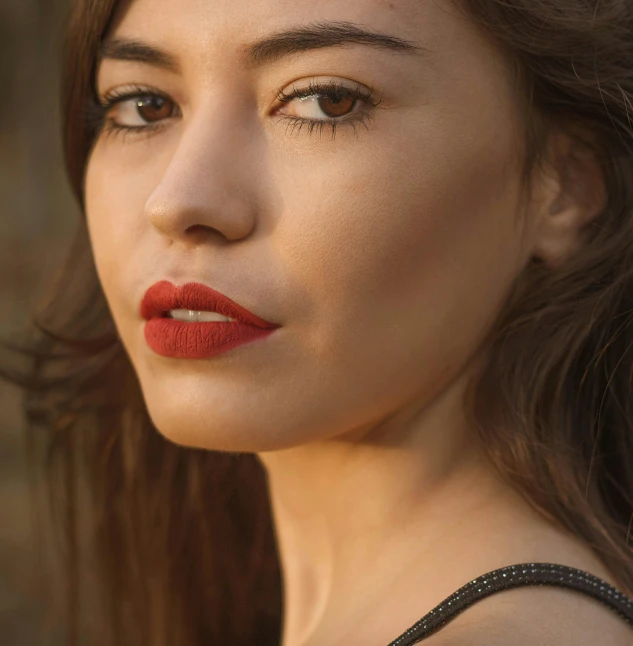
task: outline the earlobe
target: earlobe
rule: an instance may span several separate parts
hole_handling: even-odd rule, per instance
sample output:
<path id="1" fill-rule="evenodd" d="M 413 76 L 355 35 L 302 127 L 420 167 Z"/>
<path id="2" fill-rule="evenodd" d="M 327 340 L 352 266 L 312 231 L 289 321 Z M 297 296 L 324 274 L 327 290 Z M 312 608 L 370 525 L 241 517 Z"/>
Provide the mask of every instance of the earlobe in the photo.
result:
<path id="1" fill-rule="evenodd" d="M 549 176 L 542 178 L 541 188 L 545 196 L 540 203 L 539 211 L 536 215 L 538 222 L 535 235 L 533 254 L 553 268 L 558 267 L 582 248 L 586 227 L 600 215 L 606 203 L 606 187 L 603 174 L 594 149 L 578 138 L 564 136 L 564 141 L 560 147 L 554 165 L 556 178 Z"/>

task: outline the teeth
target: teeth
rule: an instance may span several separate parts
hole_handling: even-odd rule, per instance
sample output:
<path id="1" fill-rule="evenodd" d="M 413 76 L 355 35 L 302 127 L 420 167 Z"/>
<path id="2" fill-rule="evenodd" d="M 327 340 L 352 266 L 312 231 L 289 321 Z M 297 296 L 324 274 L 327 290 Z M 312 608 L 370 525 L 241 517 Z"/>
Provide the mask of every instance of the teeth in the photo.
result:
<path id="1" fill-rule="evenodd" d="M 182 309 L 176 309 L 167 311 L 167 316 L 174 319 L 187 322 L 231 322 L 235 320 L 215 312 L 197 311 Z"/>

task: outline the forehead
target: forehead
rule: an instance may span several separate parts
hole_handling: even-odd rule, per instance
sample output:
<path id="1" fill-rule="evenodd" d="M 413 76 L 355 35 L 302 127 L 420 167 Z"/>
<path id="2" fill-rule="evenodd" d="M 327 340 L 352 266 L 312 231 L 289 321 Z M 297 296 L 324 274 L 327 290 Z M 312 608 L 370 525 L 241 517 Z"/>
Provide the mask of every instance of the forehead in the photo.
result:
<path id="1" fill-rule="evenodd" d="M 373 32 L 391 35 L 416 45 L 427 52 L 426 62 L 450 64 L 452 59 L 460 59 L 463 67 L 465 55 L 484 58 L 498 57 L 498 53 L 451 0 L 325 0 L 228 0 L 130 0 L 122 2 L 108 35 L 145 41 L 200 63 L 242 57 L 248 44 L 256 42 L 276 33 L 319 24 L 352 24 Z"/>
<path id="2" fill-rule="evenodd" d="M 119 3 L 116 25 L 124 24 L 155 29 L 165 25 L 165 20 L 170 20 L 170 28 L 182 34 L 203 34 L 232 33 L 235 37 L 267 32 L 299 23 L 322 20 L 346 20 L 378 27 L 386 27 L 396 25 L 413 37 L 417 34 L 420 21 L 428 23 L 432 34 L 432 26 L 429 21 L 443 13 L 453 3 L 448 0 L 320 0 L 316 2 L 312 0 L 254 0 L 125 0 Z M 175 16 L 179 19 L 173 22 Z"/>

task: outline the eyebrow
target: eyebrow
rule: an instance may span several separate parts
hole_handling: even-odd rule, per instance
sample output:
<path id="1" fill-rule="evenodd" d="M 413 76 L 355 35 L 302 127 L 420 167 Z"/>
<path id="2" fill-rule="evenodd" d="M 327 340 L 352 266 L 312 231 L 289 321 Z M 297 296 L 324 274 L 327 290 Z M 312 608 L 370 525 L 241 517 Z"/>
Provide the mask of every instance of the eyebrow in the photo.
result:
<path id="1" fill-rule="evenodd" d="M 422 46 L 398 37 L 367 30 L 353 23 L 342 21 L 325 21 L 294 28 L 270 35 L 263 39 L 240 48 L 246 68 L 252 69 L 270 64 L 290 55 L 310 50 L 345 45 L 361 45 L 409 54 L 422 55 L 431 54 L 430 50 Z M 104 59 L 110 59 L 146 63 L 173 72 L 180 72 L 179 62 L 174 56 L 154 46 L 138 40 L 114 37 L 103 42 L 98 53 L 99 62 Z"/>

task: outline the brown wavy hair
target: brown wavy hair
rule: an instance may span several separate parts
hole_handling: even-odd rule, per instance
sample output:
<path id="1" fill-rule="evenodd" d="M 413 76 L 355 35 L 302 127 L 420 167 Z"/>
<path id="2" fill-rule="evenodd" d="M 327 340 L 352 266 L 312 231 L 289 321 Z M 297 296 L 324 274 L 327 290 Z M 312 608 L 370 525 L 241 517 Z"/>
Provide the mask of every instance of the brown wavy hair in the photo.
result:
<path id="1" fill-rule="evenodd" d="M 36 472 L 45 472 L 52 522 L 45 536 L 61 544 L 69 644 L 77 644 L 83 629 L 95 632 L 91 643 L 108 645 L 278 645 L 281 636 L 282 582 L 264 470 L 255 456 L 181 448 L 164 439 L 150 421 L 135 373 L 124 352 L 96 274 L 83 216 L 65 261 L 51 281 L 48 297 L 35 309 L 24 339 L 2 342 L 14 359 L 2 361 L 2 376 L 22 388 L 30 463 Z M 552 128 L 569 130 L 597 154 L 607 189 L 607 200 L 599 215 L 585 228 L 583 250 L 555 269 L 535 260 L 521 274 L 489 335 L 489 361 L 472 391 L 472 420 L 500 474 L 545 516 L 584 541 L 609 568 L 626 594 L 633 592 L 633 553 L 629 539 L 633 509 L 633 358 L 633 124 L 633 4 L 626 0 L 464 0 L 454 5 L 483 29 L 505 54 L 524 126 L 523 186 L 527 197 L 533 170 L 546 164 L 546 136 Z M 68 25 L 63 80 L 65 162 L 73 191 L 83 212 L 83 177 L 94 139 L 84 107 L 93 99 L 97 49 L 118 4 L 115 0 L 75 0 Z"/>

